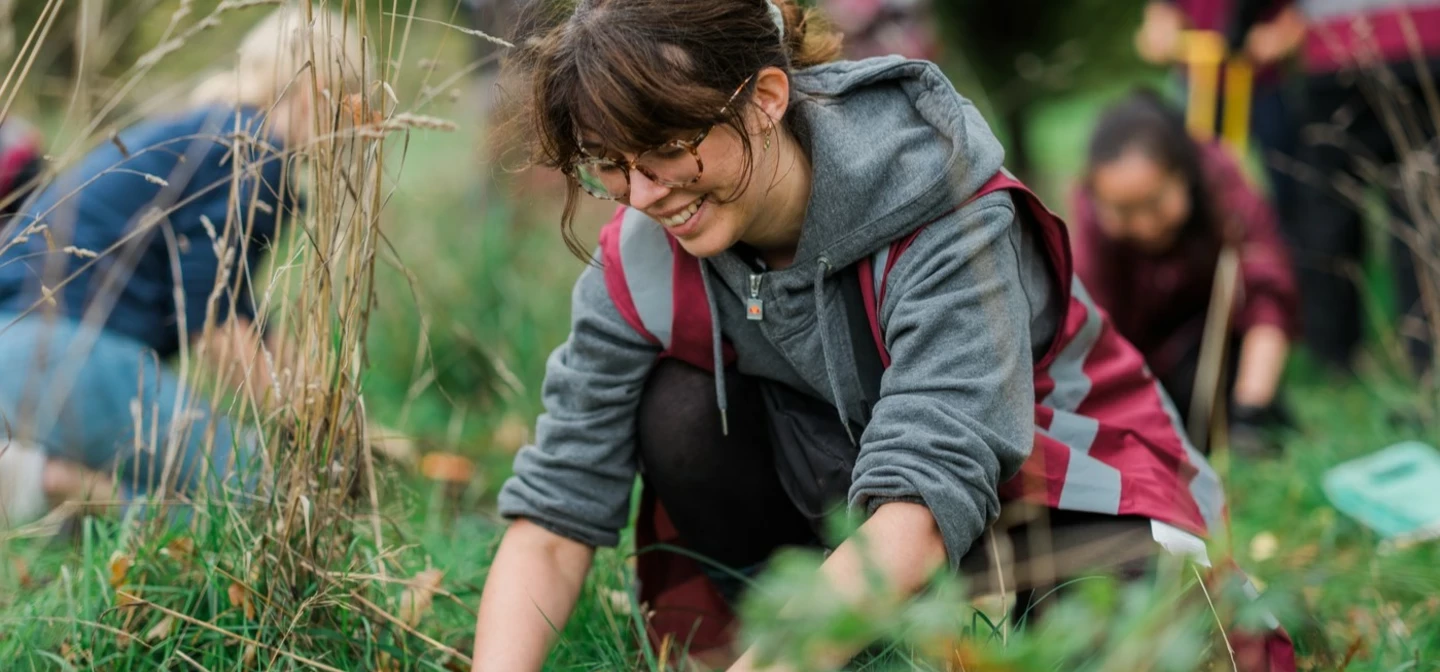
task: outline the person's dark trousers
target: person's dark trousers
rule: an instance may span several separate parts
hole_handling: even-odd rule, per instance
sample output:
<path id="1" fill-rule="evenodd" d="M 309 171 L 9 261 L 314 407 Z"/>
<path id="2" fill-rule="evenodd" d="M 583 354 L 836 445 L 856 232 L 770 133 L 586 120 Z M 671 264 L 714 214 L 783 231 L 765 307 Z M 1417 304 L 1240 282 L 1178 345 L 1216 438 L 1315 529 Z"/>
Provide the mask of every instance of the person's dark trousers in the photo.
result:
<path id="1" fill-rule="evenodd" d="M 1341 73 L 1312 76 L 1307 83 L 1307 111 L 1300 152 L 1306 169 L 1301 182 L 1301 227 L 1296 231 L 1294 257 L 1300 282 L 1304 343 L 1323 363 L 1348 371 L 1354 351 L 1362 339 L 1365 314 L 1358 285 L 1367 241 L 1362 210 L 1368 185 L 1380 186 L 1391 207 L 1389 254 L 1402 335 L 1406 336 L 1408 354 L 1417 368 L 1428 368 L 1430 359 L 1413 253 L 1397 233 L 1416 231 L 1407 208 L 1400 163 L 1434 154 L 1435 129 L 1414 66 L 1406 65 L 1362 73 Z"/>
<path id="2" fill-rule="evenodd" d="M 1300 194 L 1294 172 L 1299 156 L 1300 139 L 1299 128 L 1302 121 L 1303 97 L 1303 82 L 1288 77 L 1281 79 L 1267 78 L 1255 84 L 1252 94 L 1249 126 L 1253 152 L 1259 155 L 1269 189 L 1272 204 L 1276 210 L 1282 233 L 1289 237 L 1298 226 L 1300 212 L 1298 199 Z M 1217 102 L 1214 133 L 1217 138 L 1221 136 L 1226 102 L 1222 86 Z M 1182 75 L 1179 80 L 1181 88 L 1188 97 L 1188 84 Z"/>
<path id="3" fill-rule="evenodd" d="M 1282 233 L 1291 241 L 1299 225 L 1298 185 L 1293 172 L 1299 146 L 1300 105 L 1296 99 L 1298 93 L 1291 81 L 1274 81 L 1257 85 L 1254 91 L 1251 115 L 1251 134 L 1261 159 Z"/>
<path id="4" fill-rule="evenodd" d="M 729 572 L 754 575 L 775 550 L 789 545 L 819 545 L 809 522 L 793 504 L 779 480 L 766 423 L 766 413 L 756 380 L 731 371 L 726 377 L 730 419 L 728 436 L 722 433 L 713 374 L 675 359 L 665 359 L 658 363 L 647 381 L 637 412 L 637 448 L 644 487 L 653 491 L 689 550 L 711 562 L 700 565 L 727 600 L 734 601 L 745 584 Z"/>
<path id="5" fill-rule="evenodd" d="M 754 576 L 775 551 L 784 546 L 821 546 L 811 523 L 788 498 L 777 472 L 759 380 L 732 372 L 727 375 L 730 435 L 722 436 L 712 374 L 674 359 L 664 359 L 652 371 L 641 398 L 637 422 L 637 444 L 644 488 L 652 489 L 688 550 L 730 570 L 702 563 L 703 570 L 727 600 L 734 603 L 745 586 L 733 573 Z M 1161 549 L 1152 539 L 1150 522 L 1142 518 L 1042 509 L 1017 502 L 1007 504 L 1001 518 L 959 563 L 975 590 L 987 589 L 995 571 L 1009 575 L 1009 589 L 1048 591 L 1064 579 L 1086 571 L 1110 569 L 1132 579 Z M 994 567 L 995 551 L 990 545 L 999 537 L 1008 548 L 1006 567 Z"/>

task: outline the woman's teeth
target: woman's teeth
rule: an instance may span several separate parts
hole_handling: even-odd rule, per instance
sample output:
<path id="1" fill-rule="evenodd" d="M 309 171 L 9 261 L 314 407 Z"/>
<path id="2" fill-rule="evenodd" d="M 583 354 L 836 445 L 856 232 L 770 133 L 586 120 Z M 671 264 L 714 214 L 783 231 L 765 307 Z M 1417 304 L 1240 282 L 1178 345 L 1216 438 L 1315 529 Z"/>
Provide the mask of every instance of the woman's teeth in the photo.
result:
<path id="1" fill-rule="evenodd" d="M 695 214 L 704 202 L 704 197 L 693 202 L 684 210 L 668 218 L 661 219 L 661 223 L 668 227 L 674 227 L 682 224 Z"/>

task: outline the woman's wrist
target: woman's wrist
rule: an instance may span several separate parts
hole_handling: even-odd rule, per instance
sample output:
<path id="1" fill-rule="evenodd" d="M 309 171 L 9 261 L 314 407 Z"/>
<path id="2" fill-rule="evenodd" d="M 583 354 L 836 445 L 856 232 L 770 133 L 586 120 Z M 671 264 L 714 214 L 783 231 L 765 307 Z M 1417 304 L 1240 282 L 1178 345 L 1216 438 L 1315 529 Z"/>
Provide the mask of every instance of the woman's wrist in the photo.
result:
<path id="1" fill-rule="evenodd" d="M 1280 327 L 1269 325 L 1258 325 L 1246 331 L 1241 343 L 1236 379 L 1232 391 L 1232 398 L 1235 405 L 1263 408 L 1270 405 L 1276 394 L 1288 352 L 1288 338 Z"/>

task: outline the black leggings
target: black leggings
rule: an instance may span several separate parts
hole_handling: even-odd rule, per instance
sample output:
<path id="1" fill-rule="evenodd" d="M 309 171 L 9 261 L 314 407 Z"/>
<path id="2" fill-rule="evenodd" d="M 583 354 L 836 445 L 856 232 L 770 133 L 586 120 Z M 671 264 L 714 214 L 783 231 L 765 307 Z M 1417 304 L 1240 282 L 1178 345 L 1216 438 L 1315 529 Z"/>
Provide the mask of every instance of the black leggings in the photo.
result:
<path id="1" fill-rule="evenodd" d="M 638 444 L 643 481 L 661 501 L 687 549 L 738 571 L 757 567 L 782 546 L 819 544 L 809 522 L 791 502 L 778 477 L 767 428 L 766 414 L 756 380 L 736 374 L 727 374 L 730 436 L 722 436 L 712 374 L 679 361 L 668 359 L 657 364 L 642 395 L 638 416 Z M 1006 588 L 1042 592 L 1059 580 L 1092 568 L 1107 567 L 1132 575 L 1157 552 L 1147 519 L 1052 510 L 1015 503 L 1007 505 L 1000 521 L 961 559 L 961 568 L 978 592 L 997 587 L 996 571 L 1002 571 Z M 734 598 L 732 591 L 720 585 L 727 597 Z"/>
<path id="2" fill-rule="evenodd" d="M 727 567 L 741 569 L 761 563 L 780 546 L 815 544 L 810 524 L 796 509 L 778 480 L 760 392 L 754 379 L 732 373 L 726 376 L 730 419 L 728 436 L 723 436 L 712 374 L 671 358 L 657 364 L 641 397 L 638 418 L 638 446 L 644 484 L 654 492 L 689 549 Z"/>

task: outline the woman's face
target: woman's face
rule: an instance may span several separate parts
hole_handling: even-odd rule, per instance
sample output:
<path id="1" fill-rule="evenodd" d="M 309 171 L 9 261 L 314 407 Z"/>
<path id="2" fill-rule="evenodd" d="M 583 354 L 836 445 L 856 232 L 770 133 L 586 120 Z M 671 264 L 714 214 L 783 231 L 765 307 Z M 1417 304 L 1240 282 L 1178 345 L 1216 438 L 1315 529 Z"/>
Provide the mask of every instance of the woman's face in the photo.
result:
<path id="1" fill-rule="evenodd" d="M 1140 151 L 1128 150 L 1115 159 L 1091 169 L 1090 189 L 1102 231 L 1110 238 L 1127 243 L 1148 253 L 1163 253 L 1174 245 L 1191 212 L 1190 187 L 1179 172 L 1166 169 Z"/>
<path id="2" fill-rule="evenodd" d="M 698 257 L 714 256 L 733 246 L 744 237 L 755 217 L 764 189 L 748 188 L 744 167 L 744 139 L 729 126 L 716 125 L 697 148 L 703 168 L 699 180 L 685 187 L 668 187 L 650 179 L 638 170 L 631 171 L 629 197 L 624 201 L 662 224 L 687 252 Z M 759 146 L 752 145 L 756 164 L 751 174 L 750 183 L 760 183 L 761 165 L 766 157 Z"/>
<path id="3" fill-rule="evenodd" d="M 768 225 L 766 200 L 770 198 L 782 147 L 780 127 L 773 120 L 783 118 L 788 105 L 789 79 L 779 68 L 765 68 L 755 75 L 753 95 L 744 110 L 748 138 L 726 124 L 715 124 L 696 147 L 701 167 L 699 180 L 676 188 L 653 180 L 637 169 L 629 171 L 629 194 L 620 201 L 639 210 L 663 225 L 687 252 L 701 258 L 717 255 L 743 240 L 755 237 L 757 226 Z M 693 167 L 693 159 L 684 152 L 667 156 L 665 148 L 648 152 L 651 168 L 672 159 Z M 632 153 L 618 153 L 589 148 L 592 154 L 603 153 L 625 165 L 637 157 Z M 680 133 L 674 140 L 691 142 L 702 129 Z M 750 146 L 753 165 L 746 174 L 745 145 Z M 587 147 L 604 143 L 588 134 L 582 138 Z"/>

